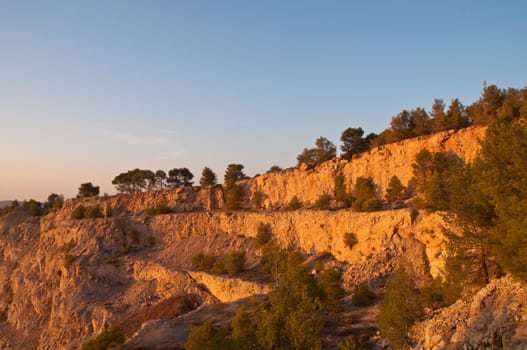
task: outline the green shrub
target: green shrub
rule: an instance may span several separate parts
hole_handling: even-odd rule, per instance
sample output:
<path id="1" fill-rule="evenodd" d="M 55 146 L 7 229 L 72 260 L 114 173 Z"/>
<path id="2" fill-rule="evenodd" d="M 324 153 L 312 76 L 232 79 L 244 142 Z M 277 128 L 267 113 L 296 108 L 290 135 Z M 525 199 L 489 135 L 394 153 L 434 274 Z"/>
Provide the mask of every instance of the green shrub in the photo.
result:
<path id="1" fill-rule="evenodd" d="M 41 216 L 44 212 L 44 210 L 41 203 L 33 199 L 31 199 L 24 205 L 27 207 L 29 215 L 32 216 Z"/>
<path id="2" fill-rule="evenodd" d="M 263 349 L 258 339 L 258 327 L 259 321 L 255 314 L 255 308 L 257 305 L 255 301 L 250 301 L 245 305 L 241 306 L 231 320 L 232 337 L 233 347 L 235 349 L 252 349 L 254 350 Z"/>
<path id="3" fill-rule="evenodd" d="M 369 212 L 381 209 L 382 203 L 378 198 L 375 190 L 375 186 L 371 179 L 362 177 L 358 177 L 356 181 L 355 188 L 355 196 L 356 198 L 353 202 L 352 207 L 355 211 L 364 212 Z"/>
<path id="4" fill-rule="evenodd" d="M 231 348 L 230 343 L 227 338 L 226 331 L 222 327 L 216 326 L 209 322 L 207 322 L 197 326 L 192 327 L 189 335 L 184 345 L 185 350 L 222 350 Z"/>
<path id="5" fill-rule="evenodd" d="M 235 210 L 239 209 L 240 205 L 240 197 L 241 195 L 239 186 L 237 185 L 235 181 L 230 181 L 224 185 L 224 187 L 225 209 L 229 211 L 231 210 Z"/>
<path id="6" fill-rule="evenodd" d="M 265 245 L 271 238 L 271 234 L 269 225 L 262 222 L 260 222 L 257 228 L 257 233 L 255 239 L 258 245 L 261 246 Z"/>
<path id="7" fill-rule="evenodd" d="M 85 208 L 83 205 L 79 205 L 73 209 L 71 216 L 72 219 L 83 219 L 85 214 Z"/>
<path id="8" fill-rule="evenodd" d="M 324 195 L 320 195 L 318 199 L 315 202 L 313 206 L 314 209 L 319 210 L 328 210 L 330 209 L 332 197 L 331 196 L 327 194 L 322 194 Z"/>
<path id="9" fill-rule="evenodd" d="M 291 211 L 297 210 L 301 208 L 302 207 L 302 203 L 301 203 L 296 195 L 295 195 L 286 206 L 286 210 Z"/>
<path id="10" fill-rule="evenodd" d="M 227 272 L 224 259 L 221 257 L 217 257 L 219 258 L 216 258 L 214 263 L 210 271 L 211 273 L 216 274 L 226 274 Z"/>
<path id="11" fill-rule="evenodd" d="M 262 191 L 256 190 L 253 194 L 252 199 L 251 197 L 251 202 L 254 207 L 254 208 L 259 209 L 262 207 L 263 201 L 265 199 L 265 195 Z"/>
<path id="12" fill-rule="evenodd" d="M 223 256 L 217 257 L 200 253 L 197 254 L 192 257 L 192 266 L 197 269 L 217 274 L 225 274 L 234 275 L 245 270 L 245 263 L 246 259 L 245 252 L 241 251 L 231 251 Z"/>
<path id="13" fill-rule="evenodd" d="M 386 291 L 383 302 L 380 306 L 377 316 L 377 322 L 382 337 L 386 339 L 391 347 L 395 350 L 403 349 L 408 346 L 408 331 L 422 312 L 422 308 L 419 302 L 412 278 L 402 267 L 398 267 L 386 283 Z"/>
<path id="14" fill-rule="evenodd" d="M 103 216 L 102 212 L 101 211 L 100 206 L 96 205 L 97 206 L 89 206 L 85 208 L 84 214 L 84 218 L 102 218 Z"/>
<path id="15" fill-rule="evenodd" d="M 322 300 L 329 311 L 333 312 L 337 312 L 341 310 L 340 299 L 346 294 L 342 286 L 342 274 L 338 271 L 332 268 L 324 270 L 317 276 L 316 281 L 317 285 L 321 292 L 322 296 Z"/>
<path id="16" fill-rule="evenodd" d="M 399 178 L 396 175 L 392 176 L 392 177 L 386 190 L 386 199 L 388 203 L 392 203 L 396 201 L 404 200 L 406 196 L 406 189 L 403 185 Z"/>
<path id="17" fill-rule="evenodd" d="M 260 308 L 261 312 L 257 317 L 259 328 L 257 333 L 259 342 L 266 349 L 321 349 L 321 338 L 320 333 L 324 324 L 323 302 L 320 301 L 320 291 L 312 275 L 308 271 L 299 252 L 290 252 L 287 258 L 287 269 L 278 275 L 276 287 L 268 294 L 268 303 Z"/>
<path id="18" fill-rule="evenodd" d="M 457 286 L 451 283 L 445 283 L 441 277 L 439 277 L 434 279 L 431 283 L 421 288 L 420 293 L 420 301 L 422 306 L 426 308 L 432 309 L 436 309 L 447 306 L 452 304 L 459 299 L 462 288 L 461 286 Z"/>
<path id="19" fill-rule="evenodd" d="M 172 209 L 169 207 L 168 202 L 165 198 L 158 200 L 157 202 L 155 206 L 156 207 L 150 207 L 145 209 L 145 213 L 148 215 L 168 214 L 172 212 Z"/>
<path id="20" fill-rule="evenodd" d="M 244 271 L 245 269 L 246 255 L 244 251 L 231 251 L 225 255 L 223 259 L 224 261 L 224 267 L 227 273 L 231 276 L 239 273 Z"/>
<path id="21" fill-rule="evenodd" d="M 77 258 L 73 255 L 68 253 L 64 255 L 64 266 L 67 268 L 71 266 L 75 260 Z"/>
<path id="22" fill-rule="evenodd" d="M 371 212 L 379 210 L 382 208 L 382 203 L 379 199 L 375 198 L 368 198 L 370 199 L 366 199 L 362 204 L 362 211 L 367 212 Z"/>
<path id="23" fill-rule="evenodd" d="M 260 264 L 260 267 L 263 272 L 271 274 L 276 278 L 277 278 L 279 274 L 285 271 L 286 267 L 287 255 L 286 251 L 282 250 L 277 244 L 270 240 L 262 249 L 262 256 Z"/>
<path id="24" fill-rule="evenodd" d="M 335 200 L 339 201 L 344 203 L 346 207 L 351 207 L 354 199 L 352 194 L 346 191 L 346 187 L 345 178 L 342 174 L 340 174 L 335 177 L 334 183 L 335 181 L 335 188 L 334 192 Z"/>
<path id="25" fill-rule="evenodd" d="M 172 212 L 172 209 L 169 207 L 168 202 L 167 200 L 163 198 L 157 202 L 155 209 L 156 210 L 156 214 L 167 214 Z"/>
<path id="26" fill-rule="evenodd" d="M 198 253 L 192 257 L 192 266 L 197 269 L 205 271 L 211 271 L 216 261 L 216 257 L 211 255 L 209 255 L 202 253 Z"/>
<path id="27" fill-rule="evenodd" d="M 118 326 L 114 325 L 107 329 L 103 330 L 96 338 L 91 340 L 83 345 L 82 350 L 105 350 L 112 346 L 114 346 L 123 343 L 125 339 L 122 328 Z"/>
<path id="28" fill-rule="evenodd" d="M 355 290 L 352 297 L 352 301 L 355 306 L 368 306 L 372 305 L 376 297 L 375 293 L 365 284 L 360 284 Z"/>
<path id="29" fill-rule="evenodd" d="M 354 233 L 345 233 L 343 237 L 343 238 L 345 245 L 351 249 L 358 243 L 358 239 L 356 234 Z"/>
<path id="30" fill-rule="evenodd" d="M 339 344 L 339 350 L 362 350 L 364 349 L 361 344 L 352 337 L 348 337 Z"/>

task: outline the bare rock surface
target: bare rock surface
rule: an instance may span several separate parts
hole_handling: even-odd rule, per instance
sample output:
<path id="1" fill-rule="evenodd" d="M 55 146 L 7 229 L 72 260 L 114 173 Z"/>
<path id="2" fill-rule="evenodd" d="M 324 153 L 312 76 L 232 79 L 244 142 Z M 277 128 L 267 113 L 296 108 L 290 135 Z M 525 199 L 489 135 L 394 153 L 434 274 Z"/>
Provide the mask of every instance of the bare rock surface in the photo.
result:
<path id="1" fill-rule="evenodd" d="M 416 349 L 430 350 L 451 349 L 527 349 L 527 286 L 508 276 L 500 279 L 494 280 L 468 300 L 461 300 L 447 308 L 442 309 L 431 318 L 416 325 L 412 331 L 412 338 L 418 345 Z"/>

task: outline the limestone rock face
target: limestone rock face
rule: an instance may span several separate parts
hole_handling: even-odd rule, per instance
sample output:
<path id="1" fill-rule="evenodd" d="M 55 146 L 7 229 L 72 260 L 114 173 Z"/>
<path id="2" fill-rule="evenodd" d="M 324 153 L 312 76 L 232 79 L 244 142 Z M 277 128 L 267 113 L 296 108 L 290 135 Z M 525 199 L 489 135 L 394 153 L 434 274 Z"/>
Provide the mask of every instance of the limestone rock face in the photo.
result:
<path id="1" fill-rule="evenodd" d="M 199 295 L 201 303 L 228 302 L 269 291 L 267 286 L 253 282 L 214 276 L 189 270 L 192 256 L 201 251 L 218 255 L 231 250 L 246 250 L 249 267 L 257 263 L 259 252 L 253 241 L 260 223 L 268 223 L 274 237 L 282 246 L 296 248 L 310 254 L 329 253 L 340 261 L 358 267 L 354 273 L 346 273 L 347 284 L 349 288 L 359 282 L 387 275 L 399 259 L 406 259 L 425 282 L 430 276 L 430 266 L 440 266 L 442 241 L 441 230 L 429 226 L 441 221 L 438 215 L 419 215 L 408 208 L 365 214 L 348 210 L 334 211 L 301 210 L 293 212 L 201 212 L 168 214 L 149 217 L 140 216 L 123 216 L 95 219 L 74 220 L 51 214 L 38 220 L 15 213 L 0 218 L 2 230 L 0 242 L 1 257 L 0 280 L 3 290 L 0 299 L 0 331 L 5 334 L 6 348 L 74 349 L 109 325 L 129 315 L 180 294 Z M 357 244 L 351 248 L 344 243 L 344 233 L 354 233 L 357 237 Z"/>
<path id="2" fill-rule="evenodd" d="M 290 212 L 235 212 L 228 214 L 223 212 L 207 213 L 190 213 L 156 216 L 149 219 L 148 226 L 152 232 L 164 232 L 159 238 L 167 244 L 186 239 L 193 235 L 200 235 L 204 237 L 217 237 L 217 235 L 255 237 L 258 225 L 262 223 L 267 224 L 271 231 L 274 239 L 284 247 L 295 248 L 310 254 L 327 253 L 344 262 L 357 265 L 369 263 L 374 257 L 387 264 L 399 256 L 404 256 L 424 279 L 432 272 L 434 276 L 441 273 L 444 256 L 445 240 L 441 228 L 442 221 L 440 214 L 420 214 L 410 209 L 400 209 L 366 213 L 358 213 L 350 210 L 326 211 L 301 210 Z M 351 248 L 345 245 L 344 236 L 348 232 L 357 236 L 357 244 Z"/>
<path id="3" fill-rule="evenodd" d="M 334 195 L 334 179 L 337 174 L 343 175 L 350 190 L 358 177 L 372 178 L 377 187 L 379 194 L 382 198 L 392 176 L 397 175 L 406 187 L 413 175 L 412 164 L 417 153 L 426 148 L 431 152 L 446 152 L 454 154 L 467 162 L 472 162 L 480 148 L 479 140 L 484 138 L 486 129 L 481 127 L 472 127 L 467 129 L 446 131 L 429 136 L 420 137 L 378 147 L 355 157 L 350 161 L 338 159 L 326 162 L 311 170 L 301 167 L 285 170 L 281 172 L 269 173 L 242 182 L 247 197 L 251 196 L 255 191 L 261 191 L 265 197 L 262 205 L 266 208 L 282 208 L 295 196 L 306 205 L 313 204 L 320 195 L 325 194 Z"/>
<path id="4" fill-rule="evenodd" d="M 204 286 L 221 302 L 231 302 L 257 295 L 267 294 L 270 290 L 269 286 L 264 284 L 236 279 L 227 278 L 197 271 L 190 271 L 189 274 L 196 282 Z"/>
<path id="5" fill-rule="evenodd" d="M 425 350 L 456 349 L 527 349 L 527 286 L 508 276 L 501 279 L 492 281 L 472 298 L 466 301 L 459 301 L 447 308 L 443 309 L 431 319 L 416 325 L 412 331 L 412 339 L 419 344 L 417 348 Z"/>

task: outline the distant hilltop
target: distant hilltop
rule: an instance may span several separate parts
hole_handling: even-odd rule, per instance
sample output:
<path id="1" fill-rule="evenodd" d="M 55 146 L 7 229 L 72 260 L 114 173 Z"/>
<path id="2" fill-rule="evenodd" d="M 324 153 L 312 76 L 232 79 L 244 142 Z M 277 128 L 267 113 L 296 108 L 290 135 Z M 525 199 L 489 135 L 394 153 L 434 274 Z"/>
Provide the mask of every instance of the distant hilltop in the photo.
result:
<path id="1" fill-rule="evenodd" d="M 2 200 L 4 201 L 0 201 L 0 208 L 3 208 L 9 205 L 14 201 L 12 200 Z"/>

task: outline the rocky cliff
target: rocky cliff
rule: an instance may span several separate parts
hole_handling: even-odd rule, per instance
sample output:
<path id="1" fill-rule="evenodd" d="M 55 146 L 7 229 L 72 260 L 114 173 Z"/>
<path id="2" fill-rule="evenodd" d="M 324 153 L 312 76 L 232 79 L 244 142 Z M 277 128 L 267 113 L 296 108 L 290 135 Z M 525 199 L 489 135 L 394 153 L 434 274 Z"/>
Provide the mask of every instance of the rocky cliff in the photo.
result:
<path id="1" fill-rule="evenodd" d="M 441 214 L 420 212 L 409 208 L 389 209 L 371 213 L 358 213 L 348 209 L 317 211 L 306 208 L 322 193 L 333 193 L 335 174 L 343 174 L 350 183 L 358 176 L 372 177 L 381 193 L 394 173 L 406 184 L 411 176 L 411 162 L 420 149 L 452 152 L 469 162 L 479 149 L 477 139 L 483 135 L 483 129 L 470 128 L 456 132 L 445 132 L 428 137 L 409 140 L 370 151 L 349 161 L 335 160 L 327 162 L 312 170 L 298 168 L 263 175 L 239 182 L 244 191 L 245 211 L 222 212 L 223 195 L 221 186 L 184 189 L 107 197 L 68 200 L 61 210 L 41 218 L 28 217 L 20 208 L 0 218 L 0 349 L 76 349 L 111 323 L 124 326 L 127 341 L 123 348 L 168 348 L 181 346 L 192 324 L 205 321 L 226 322 L 243 298 L 268 292 L 270 286 L 256 273 L 261 251 L 254 241 L 259 223 L 267 224 L 274 239 L 283 246 L 298 249 L 314 259 L 323 259 L 343 271 L 348 294 L 360 283 L 366 282 L 378 287 L 381 292 L 385 278 L 400 261 L 411 267 L 419 285 L 442 273 L 446 241 L 442 230 L 447 225 Z M 418 326 L 415 332 L 415 341 L 427 349 L 447 348 L 440 344 L 466 344 L 486 322 L 478 316 L 509 321 L 526 311 L 520 302 L 524 295 L 524 286 L 516 285 L 514 311 L 507 313 L 504 280 L 493 282 L 496 288 L 490 288 L 479 302 L 491 308 L 478 308 L 466 304 L 457 307 L 464 316 L 456 324 L 468 324 L 467 319 L 476 320 L 462 332 L 448 329 L 448 311 Z M 199 252 L 219 255 L 232 250 L 246 250 L 248 272 L 234 277 L 212 275 L 191 269 L 191 257 Z M 71 220 L 72 210 L 80 204 L 101 206 L 108 218 Z M 523 318 L 515 321 L 514 333 L 509 326 L 502 344 L 524 344 L 513 340 L 524 335 Z M 163 198 L 175 212 L 161 215 L 146 215 L 145 209 L 154 207 Z M 265 194 L 264 210 L 250 209 L 250 196 L 256 190 Z M 302 210 L 286 212 L 280 210 L 296 194 L 306 205 Z M 351 247 L 343 241 L 346 234 L 355 235 L 357 243 Z M 495 324 L 484 328 L 485 334 L 497 334 L 499 327 Z"/>
<path id="2" fill-rule="evenodd" d="M 334 179 L 337 174 L 342 174 L 345 178 L 350 192 L 354 183 L 358 177 L 371 178 L 377 186 L 378 193 L 382 198 L 392 176 L 396 175 L 406 187 L 412 177 L 412 164 L 417 153 L 425 148 L 432 152 L 445 152 L 454 154 L 467 162 L 472 161 L 480 148 L 479 140 L 485 136 L 485 128 L 477 127 L 466 128 L 466 129 L 446 131 L 429 136 L 405 140 L 375 148 L 362 154 L 354 156 L 351 161 L 336 159 L 324 163 L 314 169 L 309 169 L 302 167 L 285 170 L 281 172 L 263 174 L 247 181 L 244 184 L 245 192 L 248 197 L 256 191 L 261 191 L 265 197 L 263 204 L 265 208 L 280 208 L 286 205 L 296 195 L 302 203 L 309 205 L 314 203 L 321 194 L 334 194 Z"/>
<path id="3" fill-rule="evenodd" d="M 471 127 L 466 129 L 445 131 L 426 137 L 420 137 L 382 146 L 356 156 L 351 160 L 334 159 L 318 166 L 314 169 L 309 169 L 303 166 L 265 174 L 239 182 L 242 192 L 242 207 L 246 209 L 255 209 L 250 201 L 256 191 L 263 193 L 262 209 L 280 209 L 285 207 L 295 195 L 307 207 L 313 204 L 321 194 L 334 194 L 335 176 L 339 174 L 344 176 L 349 192 L 358 177 L 371 178 L 375 184 L 380 197 L 383 198 L 385 191 L 392 176 L 397 175 L 404 185 L 408 186 L 413 174 L 412 164 L 417 153 L 425 148 L 432 152 L 449 152 L 468 162 L 472 161 L 480 148 L 479 141 L 485 135 L 485 127 Z M 133 196 L 125 195 L 112 196 L 102 201 L 103 209 L 111 209 L 115 215 L 140 213 L 146 208 L 153 208 L 162 199 L 166 200 L 171 208 L 178 212 L 209 211 L 224 209 L 223 187 L 218 186 L 203 188 L 198 187 L 141 193 Z M 69 218 L 73 209 L 79 204 L 90 205 L 101 203 L 100 199 L 88 198 L 66 201 L 63 208 L 57 215 L 61 218 Z"/>
<path id="4" fill-rule="evenodd" d="M 473 297 L 467 300 L 460 300 L 449 307 L 441 310 L 431 318 L 416 325 L 412 331 L 412 336 L 419 349 L 428 350 L 453 349 L 527 349 L 527 287 L 509 276 L 501 279 L 492 281 Z"/>

